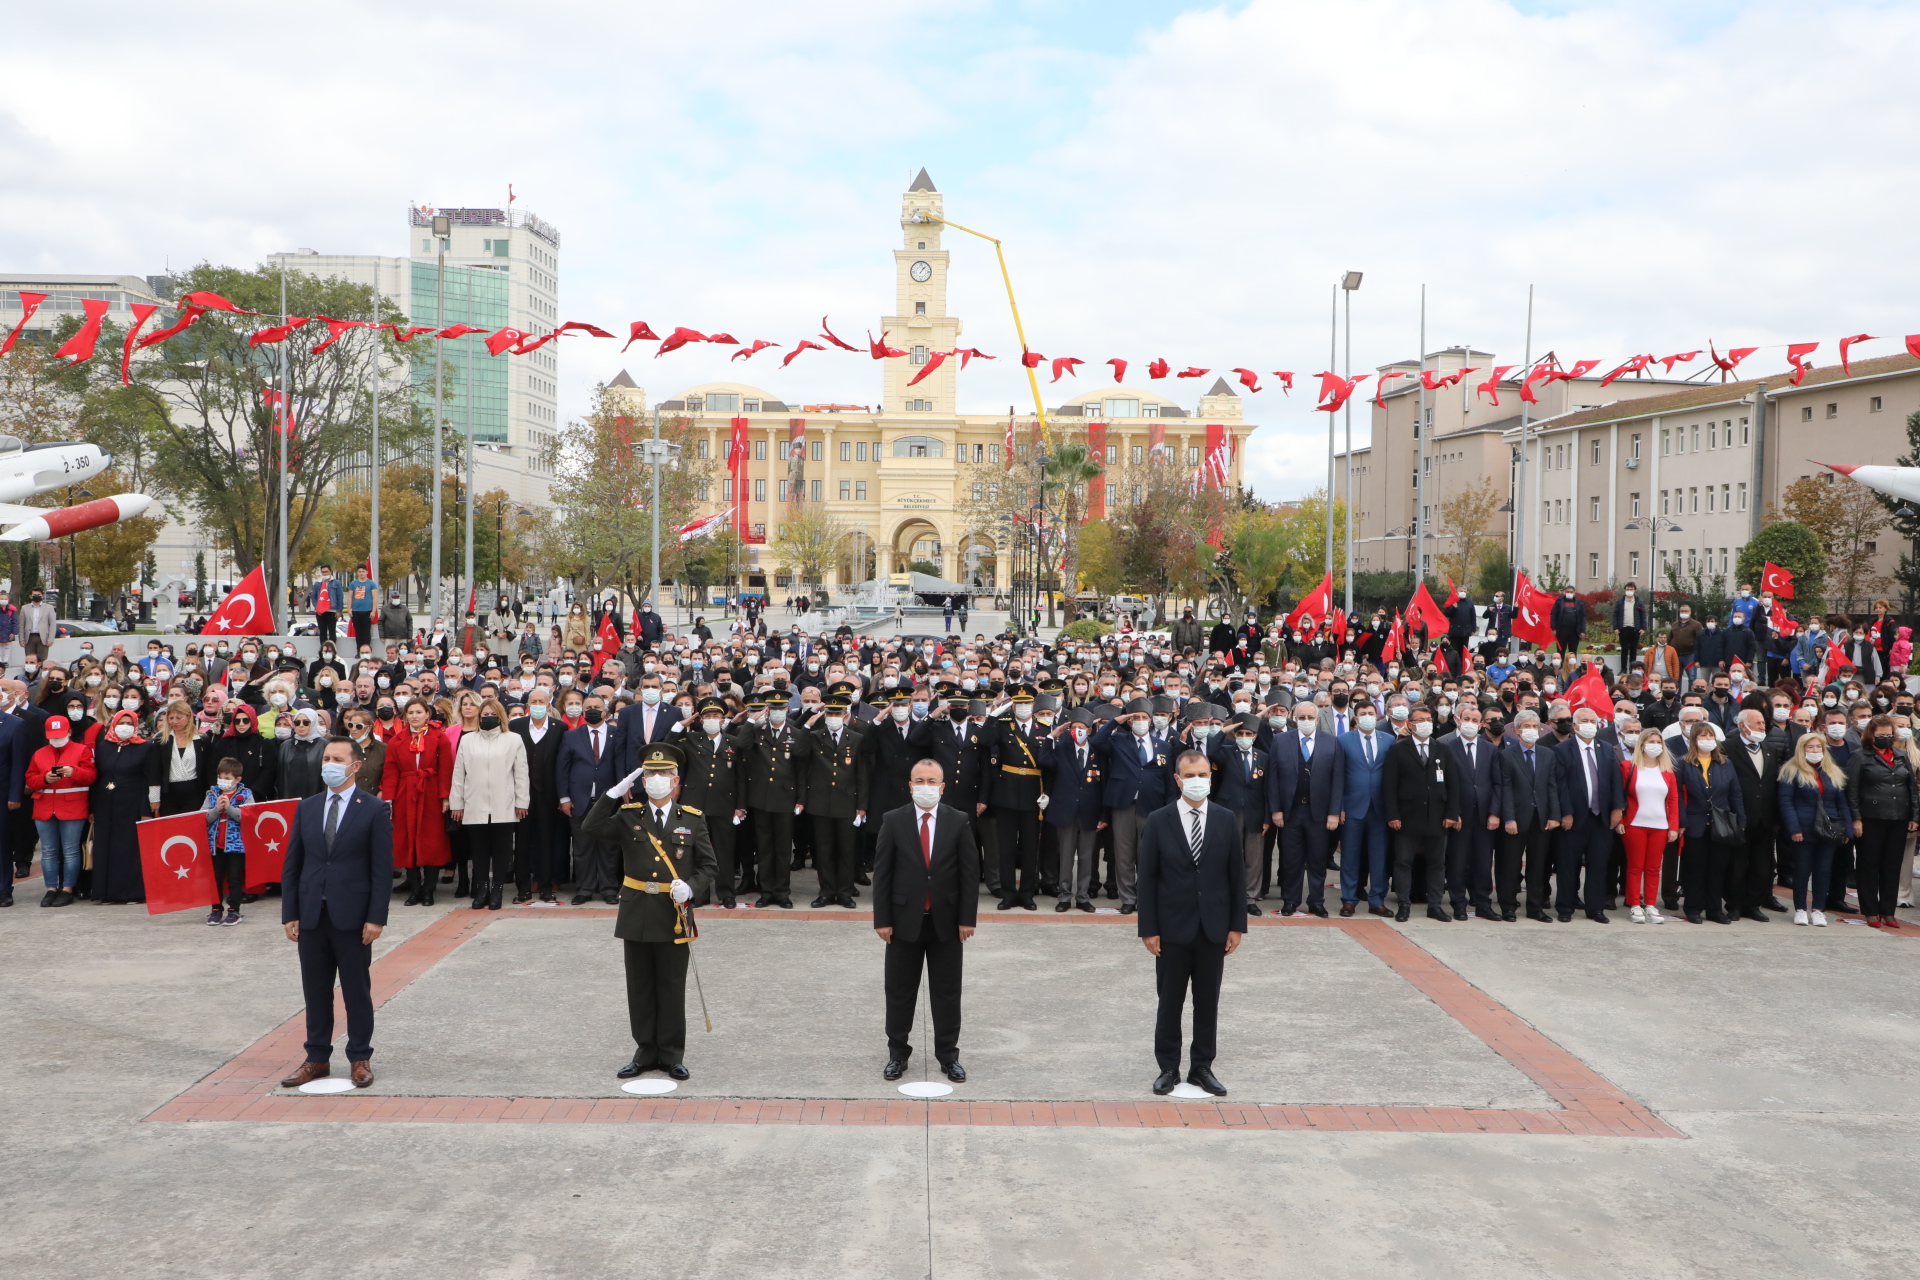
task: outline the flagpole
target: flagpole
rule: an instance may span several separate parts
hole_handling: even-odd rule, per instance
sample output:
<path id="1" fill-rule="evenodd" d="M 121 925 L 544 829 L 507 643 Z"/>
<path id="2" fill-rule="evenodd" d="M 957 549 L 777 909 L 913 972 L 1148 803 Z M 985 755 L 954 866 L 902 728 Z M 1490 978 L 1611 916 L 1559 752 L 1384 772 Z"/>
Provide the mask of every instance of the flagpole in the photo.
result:
<path id="1" fill-rule="evenodd" d="M 1522 395 L 1520 410 L 1521 423 L 1518 479 L 1516 483 L 1515 543 L 1514 569 L 1515 573 L 1516 607 L 1517 601 L 1518 576 L 1526 566 L 1526 522 L 1528 517 L 1527 492 L 1529 414 L 1527 400 Z M 1529 284 L 1527 314 L 1521 374 L 1524 381 L 1531 364 L 1531 333 L 1533 314 L 1534 285 Z"/>
<path id="2" fill-rule="evenodd" d="M 290 343 L 283 342 L 281 346 L 280 375 L 280 440 L 278 512 L 278 569 L 275 593 L 279 596 L 278 607 L 287 611 L 285 620 L 289 634 L 292 626 L 289 583 L 289 503 L 288 486 L 289 464 L 289 439 L 292 427 L 290 408 Z M 287 270 L 283 262 L 280 272 L 280 307 L 282 323 L 286 322 L 287 303 L 286 290 Z"/>
<path id="3" fill-rule="evenodd" d="M 443 498 L 443 439 L 445 340 L 436 335 L 433 410 L 434 421 L 431 484 L 430 578 L 428 588 L 428 636 L 433 635 L 441 613 L 442 528 L 444 519 Z M 442 331 L 448 328 L 445 316 L 445 236 L 450 233 L 450 220 L 443 215 L 436 215 L 432 221 L 432 230 L 438 246 L 436 279 L 437 295 L 436 322 Z"/>
<path id="4" fill-rule="evenodd" d="M 1325 572 L 1330 581 L 1333 566 L 1334 517 L 1333 513 L 1334 489 L 1334 462 L 1336 441 L 1334 414 L 1328 413 L 1328 439 L 1324 565 Z M 1330 346 L 1329 369 L 1336 367 L 1338 352 L 1338 308 L 1340 289 L 1336 286 L 1330 299 Z"/>
<path id="5" fill-rule="evenodd" d="M 1413 560 L 1417 584 L 1424 584 L 1426 570 L 1423 544 L 1427 536 L 1424 501 L 1428 427 L 1425 419 L 1426 399 L 1425 379 L 1422 375 L 1418 392 L 1415 431 L 1417 446 L 1415 477 L 1415 540 Z M 1418 369 L 1424 374 L 1425 349 L 1426 287 L 1422 283 L 1420 295 Z"/>
<path id="6" fill-rule="evenodd" d="M 380 582 L 379 550 L 380 532 L 380 364 L 382 353 L 377 326 L 378 314 L 377 301 L 369 323 L 373 342 L 371 468 L 370 530 L 371 534 L 368 560 L 369 578 L 377 589 Z"/>

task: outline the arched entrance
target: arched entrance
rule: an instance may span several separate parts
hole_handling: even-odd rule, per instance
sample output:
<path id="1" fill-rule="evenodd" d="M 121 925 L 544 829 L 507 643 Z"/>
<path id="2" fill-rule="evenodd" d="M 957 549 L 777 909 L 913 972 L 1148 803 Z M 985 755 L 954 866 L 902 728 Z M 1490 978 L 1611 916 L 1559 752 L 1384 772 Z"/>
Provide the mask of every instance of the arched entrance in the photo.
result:
<path id="1" fill-rule="evenodd" d="M 994 591 L 997 587 L 999 549 L 993 539 L 975 533 L 967 535 L 962 541 L 959 556 L 959 581 L 973 585 L 985 591 Z"/>
<path id="2" fill-rule="evenodd" d="M 906 572 L 911 564 L 921 560 L 933 566 L 934 575 L 944 577 L 946 573 L 945 548 L 939 531 L 931 522 L 924 519 L 911 519 L 904 522 L 894 531 L 891 548 L 892 560 L 892 572 Z"/>

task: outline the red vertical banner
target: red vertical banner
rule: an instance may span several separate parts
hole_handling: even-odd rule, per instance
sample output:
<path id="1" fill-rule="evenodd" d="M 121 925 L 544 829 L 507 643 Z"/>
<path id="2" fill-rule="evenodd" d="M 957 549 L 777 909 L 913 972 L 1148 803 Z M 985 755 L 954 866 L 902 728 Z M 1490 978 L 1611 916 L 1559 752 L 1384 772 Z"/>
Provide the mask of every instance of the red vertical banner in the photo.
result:
<path id="1" fill-rule="evenodd" d="M 804 464 L 806 457 L 806 422 L 804 418 L 795 417 L 789 420 L 788 452 L 788 472 L 790 500 L 793 504 L 798 504 L 805 499 L 805 485 Z"/>
<path id="2" fill-rule="evenodd" d="M 1013 418 L 1010 414 L 1006 430 L 1004 449 L 1004 470 L 1009 471 L 1013 468 L 1015 454 L 1015 426 Z"/>
<path id="3" fill-rule="evenodd" d="M 1149 461 L 1166 461 L 1165 425 L 1160 421 L 1156 420 L 1149 424 Z"/>
<path id="4" fill-rule="evenodd" d="M 1223 424 L 1208 424 L 1206 428 L 1205 449 L 1202 467 L 1201 487 L 1223 489 L 1227 486 L 1230 469 L 1226 430 Z"/>
<path id="5" fill-rule="evenodd" d="M 749 421 L 746 417 L 733 417 L 731 421 L 731 434 L 728 451 L 728 465 L 734 494 L 734 523 L 736 535 L 743 542 L 749 541 L 750 525 L 748 504 L 749 498 L 749 460 L 750 456 Z"/>
<path id="6" fill-rule="evenodd" d="M 1085 520 L 1100 520 L 1106 517 L 1106 479 L 1103 473 L 1089 481 Z M 1088 441 L 1091 461 L 1104 468 L 1106 457 L 1106 434 L 1107 424 L 1097 422 L 1088 424 Z"/>

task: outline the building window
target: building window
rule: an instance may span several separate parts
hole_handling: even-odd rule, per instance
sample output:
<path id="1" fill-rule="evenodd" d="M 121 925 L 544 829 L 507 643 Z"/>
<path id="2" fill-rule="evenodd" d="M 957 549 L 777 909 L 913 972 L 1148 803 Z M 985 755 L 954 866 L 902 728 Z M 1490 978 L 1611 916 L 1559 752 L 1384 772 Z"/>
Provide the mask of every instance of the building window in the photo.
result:
<path id="1" fill-rule="evenodd" d="M 1600 519 L 1600 499 L 1597 495 L 1590 498 L 1590 522 L 1598 522 Z"/>
<path id="2" fill-rule="evenodd" d="M 1630 457 L 1637 461 L 1641 458 L 1641 433 L 1633 433 L 1630 439 Z"/>
<path id="3" fill-rule="evenodd" d="M 759 502 L 765 502 L 767 495 L 767 482 L 763 479 L 756 479 L 754 482 L 754 491 L 753 500 Z"/>
<path id="4" fill-rule="evenodd" d="M 1872 554 L 1877 553 L 1877 540 L 1867 540 L 1865 543 L 1865 549 L 1867 553 Z"/>
<path id="5" fill-rule="evenodd" d="M 1638 492 L 1630 493 L 1630 519 L 1638 519 L 1641 515 L 1641 496 Z"/>
<path id="6" fill-rule="evenodd" d="M 1663 428 L 1660 433 L 1661 456 L 1667 456 L 1670 454 L 1670 430 Z"/>
<path id="7" fill-rule="evenodd" d="M 785 480 L 778 481 L 779 491 L 779 501 L 785 503 L 790 500 L 789 487 L 789 481 Z"/>
<path id="8" fill-rule="evenodd" d="M 1872 396 L 1869 402 L 1869 411 L 1876 413 L 1881 412 L 1883 408 L 1882 396 Z"/>
<path id="9" fill-rule="evenodd" d="M 1598 465 L 1601 461 L 1601 444 L 1600 440 L 1596 439 L 1591 442 L 1591 465 Z"/>
<path id="10" fill-rule="evenodd" d="M 693 396 L 689 396 L 686 400 L 687 409 L 692 412 L 700 412 L 704 411 L 706 401 L 703 397 Z"/>
<path id="11" fill-rule="evenodd" d="M 754 456 L 755 460 L 764 461 L 767 457 L 767 442 L 763 439 L 754 441 Z"/>
<path id="12" fill-rule="evenodd" d="M 1136 418 L 1140 416 L 1140 401 L 1135 398 L 1115 398 L 1104 401 L 1105 414 L 1109 418 Z"/>
<path id="13" fill-rule="evenodd" d="M 708 393 L 704 398 L 706 411 L 736 413 L 741 411 L 741 396 L 733 393 Z"/>
<path id="14" fill-rule="evenodd" d="M 1141 465 L 1144 460 L 1144 447 L 1139 445 L 1130 446 L 1129 455 L 1129 460 L 1132 465 Z"/>
<path id="15" fill-rule="evenodd" d="M 705 480 L 697 481 L 696 488 L 696 497 L 697 501 L 704 503 L 709 501 L 710 486 L 709 482 Z"/>
<path id="16" fill-rule="evenodd" d="M 1629 553 L 1628 559 L 1629 565 L 1629 578 L 1636 581 L 1641 574 L 1640 554 L 1637 550 Z"/>
<path id="17" fill-rule="evenodd" d="M 708 459 L 710 447 L 709 439 L 703 438 L 696 442 L 696 458 L 703 460 Z"/>
<path id="18" fill-rule="evenodd" d="M 985 458 L 985 445 L 980 443 L 975 443 L 972 447 L 972 461 L 977 464 L 984 462 Z"/>
<path id="19" fill-rule="evenodd" d="M 911 458 L 941 458 L 945 456 L 943 442 L 935 438 L 922 436 L 908 436 L 896 439 L 893 443 L 892 456 Z"/>
<path id="20" fill-rule="evenodd" d="M 984 501 L 984 484 L 975 482 L 971 487 L 971 492 L 972 500 L 976 502 L 980 502 Z"/>
<path id="21" fill-rule="evenodd" d="M 1597 579 L 1600 575 L 1600 557 L 1598 552 L 1589 552 L 1589 579 Z"/>
<path id="22" fill-rule="evenodd" d="M 848 462 L 852 460 L 852 454 L 853 446 L 852 442 L 843 440 L 840 444 L 839 460 L 843 462 Z"/>
<path id="23" fill-rule="evenodd" d="M 1028 447 L 1026 444 L 1018 444 L 1015 449 L 1016 461 L 1023 464 L 1027 461 Z"/>
<path id="24" fill-rule="evenodd" d="M 913 399 L 905 402 L 905 410 L 911 412 L 931 412 L 933 408 L 931 400 Z"/>
<path id="25" fill-rule="evenodd" d="M 1669 491 L 1663 489 L 1660 493 L 1660 513 L 1663 515 L 1671 515 Z"/>
<path id="26" fill-rule="evenodd" d="M 1744 482 L 1737 484 L 1738 509 L 1745 512 L 1748 508 L 1748 485 Z"/>
<path id="27" fill-rule="evenodd" d="M 855 460 L 863 462 L 867 460 L 867 443 L 863 441 L 857 443 L 855 447 Z"/>
<path id="28" fill-rule="evenodd" d="M 990 464 L 997 465 L 1001 462 L 1001 445 L 997 443 L 993 443 L 988 446 L 988 461 Z"/>
<path id="29" fill-rule="evenodd" d="M 1690 513 L 1696 514 L 1700 512 L 1699 501 L 1698 487 L 1689 487 L 1689 495 Z"/>
<path id="30" fill-rule="evenodd" d="M 1801 410 L 1801 421 L 1810 423 L 1813 419 L 1813 410 L 1811 406 L 1803 406 Z"/>
<path id="31" fill-rule="evenodd" d="M 1144 404 L 1142 408 L 1141 416 L 1148 418 L 1157 418 L 1159 415 L 1158 406 L 1151 404 Z"/>
<path id="32" fill-rule="evenodd" d="M 1141 486 L 1132 484 L 1129 488 L 1129 501 L 1131 505 L 1139 505 L 1142 500 L 1142 493 Z"/>
<path id="33" fill-rule="evenodd" d="M 1740 445 L 1745 446 L 1751 444 L 1750 435 L 1750 426 L 1748 418 L 1743 417 L 1739 420 L 1740 424 Z"/>
<path id="34" fill-rule="evenodd" d="M 1110 443 L 1106 446 L 1105 457 L 1105 461 L 1107 465 L 1115 465 L 1118 461 L 1118 457 L 1119 445 Z"/>
<path id="35" fill-rule="evenodd" d="M 1549 524 L 1553 523 L 1552 514 L 1553 505 L 1551 501 L 1543 501 L 1543 513 L 1542 517 L 1543 523 Z"/>
<path id="36" fill-rule="evenodd" d="M 1838 415 L 1838 407 L 1837 402 L 1828 402 L 1825 406 L 1825 419 L 1835 419 Z"/>
<path id="37" fill-rule="evenodd" d="M 824 442 L 820 440 L 811 441 L 811 460 L 817 462 L 824 460 Z"/>
<path id="38" fill-rule="evenodd" d="M 855 501 L 865 501 L 867 498 L 867 483 L 863 481 L 859 481 L 855 483 Z"/>
<path id="39" fill-rule="evenodd" d="M 764 542 L 766 534 L 766 525 L 763 523 L 757 523 L 753 525 L 753 538 Z"/>
<path id="40" fill-rule="evenodd" d="M 1698 424 L 1693 424 L 1691 428 L 1691 451 L 1696 453 L 1700 451 L 1701 446 L 1700 435 L 1700 428 Z"/>
<path id="41" fill-rule="evenodd" d="M 843 480 L 839 482 L 839 496 L 840 500 L 845 501 L 849 500 L 851 496 L 851 482 L 847 480 Z"/>
<path id="42" fill-rule="evenodd" d="M 1731 488 L 1730 484 L 1721 484 L 1721 511 L 1730 511 L 1733 509 L 1731 505 Z"/>
<path id="43" fill-rule="evenodd" d="M 1192 466 L 1198 466 L 1200 462 L 1201 450 L 1199 446 L 1194 446 L 1190 445 L 1187 449 L 1187 465 Z"/>
<path id="44" fill-rule="evenodd" d="M 915 314 L 923 316 L 927 314 L 925 301 L 916 301 L 915 306 Z"/>
<path id="45" fill-rule="evenodd" d="M 721 501 L 730 503 L 733 499 L 733 482 L 731 478 L 722 480 Z"/>
<path id="46" fill-rule="evenodd" d="M 924 344 L 913 346 L 910 351 L 910 363 L 915 366 L 922 366 L 926 364 L 928 359 L 928 347 Z"/>
<path id="47" fill-rule="evenodd" d="M 1709 484 L 1706 488 L 1707 513 L 1711 514 L 1716 510 L 1715 501 L 1715 487 Z"/>

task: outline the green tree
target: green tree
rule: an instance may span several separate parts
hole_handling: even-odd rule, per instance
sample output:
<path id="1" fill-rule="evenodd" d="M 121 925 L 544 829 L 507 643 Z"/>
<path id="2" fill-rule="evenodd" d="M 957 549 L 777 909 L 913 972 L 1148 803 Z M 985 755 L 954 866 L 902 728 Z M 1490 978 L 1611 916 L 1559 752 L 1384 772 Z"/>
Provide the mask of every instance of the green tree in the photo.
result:
<path id="1" fill-rule="evenodd" d="M 1493 531 L 1498 522 L 1498 508 L 1504 499 L 1491 477 L 1483 477 L 1480 481 L 1449 496 L 1439 504 L 1440 534 L 1448 540 L 1449 550 L 1435 557 L 1435 564 L 1440 573 L 1460 584 L 1472 583 L 1486 553 L 1493 548 L 1499 535 Z"/>
<path id="2" fill-rule="evenodd" d="M 1876 570 L 1878 538 L 1888 525 L 1888 516 L 1874 491 L 1859 483 L 1830 474 L 1804 477 L 1788 486 L 1781 496 L 1784 515 L 1809 527 L 1819 539 L 1828 557 L 1825 581 L 1830 607 L 1839 610 L 1865 610 L 1872 596 L 1887 588 L 1890 581 Z"/>
<path id="3" fill-rule="evenodd" d="M 854 531 L 834 517 L 824 503 L 796 504 L 794 512 L 781 524 L 775 537 L 776 546 L 780 548 L 784 565 L 801 586 L 817 585 L 823 581 L 828 570 L 838 565 L 846 552 Z"/>
<path id="4" fill-rule="evenodd" d="M 1229 525 L 1226 557 L 1241 595 L 1237 603 L 1244 607 L 1267 602 L 1291 567 L 1293 550 L 1284 518 L 1268 512 L 1248 512 L 1237 515 Z"/>
<path id="5" fill-rule="evenodd" d="M 1765 564 L 1770 561 L 1794 574 L 1795 599 L 1783 603 L 1792 613 L 1804 618 L 1824 612 L 1825 579 L 1828 565 L 1827 555 L 1818 535 L 1804 524 L 1789 519 L 1769 522 L 1743 547 L 1736 565 L 1736 582 L 1760 583 Z"/>
<path id="6" fill-rule="evenodd" d="M 1044 489 L 1056 502 L 1062 517 L 1059 524 L 1063 534 L 1062 557 L 1062 581 L 1066 589 L 1065 610 L 1068 624 L 1078 618 L 1077 606 L 1080 527 L 1088 486 L 1103 475 L 1103 465 L 1085 444 L 1069 443 L 1056 446 L 1042 467 Z"/>

